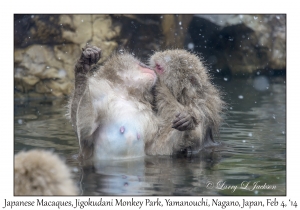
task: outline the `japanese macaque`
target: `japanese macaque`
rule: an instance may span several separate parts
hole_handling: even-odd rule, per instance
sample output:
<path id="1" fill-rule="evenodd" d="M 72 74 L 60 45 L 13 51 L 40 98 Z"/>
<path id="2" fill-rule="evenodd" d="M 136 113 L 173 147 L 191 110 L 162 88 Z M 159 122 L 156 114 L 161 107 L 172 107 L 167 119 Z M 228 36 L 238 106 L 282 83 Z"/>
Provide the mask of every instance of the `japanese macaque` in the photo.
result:
<path id="1" fill-rule="evenodd" d="M 182 151 L 190 153 L 193 151 L 198 151 L 205 145 L 209 144 L 214 145 L 213 132 L 217 134 L 221 119 L 221 114 L 224 103 L 221 99 L 219 92 L 211 83 L 205 67 L 196 55 L 190 53 L 184 50 L 167 50 L 162 52 L 157 52 L 149 59 L 149 65 L 156 71 L 158 78 L 155 88 L 155 104 L 159 121 L 160 135 L 152 142 L 148 145 L 147 150 L 149 154 L 159 154 L 163 155 L 176 153 L 178 151 Z"/>
<path id="2" fill-rule="evenodd" d="M 15 155 L 14 168 L 14 194 L 17 195 L 78 195 L 78 190 L 72 179 L 71 174 L 68 168 L 64 162 L 55 154 L 51 152 L 42 150 L 32 150 L 27 152 L 23 151 Z"/>
<path id="3" fill-rule="evenodd" d="M 75 68 L 75 89 L 70 99 L 69 108 L 69 113 L 71 121 L 78 138 L 80 147 L 80 155 L 84 160 L 92 157 L 97 160 L 133 158 L 145 155 L 145 144 L 153 139 L 157 132 L 157 124 L 156 118 L 153 112 L 151 103 L 153 99 L 153 95 L 151 91 L 156 81 L 157 77 L 154 71 L 150 69 L 129 53 L 115 54 L 110 57 L 102 66 L 97 65 L 91 66 L 97 63 L 101 55 L 101 50 L 96 47 L 86 47 L 82 52 L 81 56 L 77 62 Z"/>

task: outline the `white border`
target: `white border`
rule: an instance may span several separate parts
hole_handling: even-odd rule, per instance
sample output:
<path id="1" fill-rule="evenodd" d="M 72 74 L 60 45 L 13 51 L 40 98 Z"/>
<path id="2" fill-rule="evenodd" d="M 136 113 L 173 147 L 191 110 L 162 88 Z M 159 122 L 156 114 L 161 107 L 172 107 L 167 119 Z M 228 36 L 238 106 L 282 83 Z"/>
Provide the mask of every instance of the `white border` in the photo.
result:
<path id="1" fill-rule="evenodd" d="M 1 68 L 2 78 L 0 85 L 0 89 L 2 98 L 1 109 L 1 118 L 2 144 L 0 148 L 1 155 L 2 175 L 0 179 L 1 192 L 0 201 L 1 208 L 4 202 L 4 198 L 11 200 L 36 200 L 36 197 L 13 197 L 13 142 L 14 138 L 13 129 L 13 119 L 14 115 L 13 110 L 13 14 L 18 13 L 81 13 L 149 13 L 154 14 L 165 13 L 184 13 L 195 14 L 199 13 L 230 14 L 250 13 L 251 14 L 260 13 L 264 14 L 269 13 L 283 13 L 287 14 L 287 132 L 287 196 L 278 197 L 277 199 L 288 201 L 288 199 L 297 200 L 300 206 L 298 193 L 300 185 L 297 179 L 299 172 L 298 150 L 299 128 L 299 89 L 299 63 L 299 42 L 300 37 L 298 32 L 299 22 L 298 4 L 294 1 L 287 2 L 266 0 L 262 1 L 260 0 L 242 1 L 238 0 L 232 1 L 192 1 L 188 0 L 180 1 L 163 1 L 159 0 L 143 1 L 139 0 L 133 1 L 120 0 L 104 1 L 81 1 L 81 4 L 70 1 L 53 0 L 49 1 L 17 0 L 19 1 L 5 1 L 1 3 L 1 29 L 0 37 L 2 49 L 1 50 L 1 58 L 2 64 Z M 44 197 L 48 200 L 65 200 L 74 199 L 77 197 Z M 241 200 L 245 197 L 218 197 L 222 200 Z M 176 197 L 175 200 L 194 200 L 202 197 Z M 251 200 L 265 200 L 273 197 L 247 197 L 245 198 Z M 136 200 L 143 200 L 148 197 L 137 197 Z M 209 199 L 212 197 L 204 197 Z"/>

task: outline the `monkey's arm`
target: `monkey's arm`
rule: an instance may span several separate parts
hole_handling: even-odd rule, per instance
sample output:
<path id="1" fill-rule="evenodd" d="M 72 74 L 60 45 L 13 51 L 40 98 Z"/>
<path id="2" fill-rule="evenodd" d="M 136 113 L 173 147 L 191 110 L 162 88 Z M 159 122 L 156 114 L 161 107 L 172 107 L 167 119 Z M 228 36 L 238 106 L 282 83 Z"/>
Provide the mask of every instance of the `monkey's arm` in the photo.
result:
<path id="1" fill-rule="evenodd" d="M 172 122 L 173 124 L 172 128 L 174 128 L 180 131 L 191 130 L 193 130 L 196 126 L 198 124 L 195 117 L 187 111 L 185 110 L 180 111 L 182 112 L 177 113 L 175 117 L 176 117 L 174 121 Z"/>
<path id="2" fill-rule="evenodd" d="M 97 126 L 95 122 L 97 117 L 93 105 L 88 84 L 88 77 L 87 75 L 90 70 L 92 65 L 98 62 L 100 58 L 101 54 L 101 50 L 96 47 L 86 47 L 82 52 L 81 56 L 77 62 L 74 69 L 75 77 L 75 88 L 71 105 L 71 117 L 72 125 L 76 133 L 81 149 L 81 155 L 85 155 L 89 150 L 86 148 L 91 148 L 92 144 L 93 144 L 92 139 L 93 132 L 96 130 Z"/>
<path id="3" fill-rule="evenodd" d="M 196 119 L 193 115 L 192 112 L 189 107 L 179 103 L 170 91 L 164 84 L 159 81 L 158 80 L 158 84 L 156 88 L 156 97 L 155 95 L 156 104 L 158 112 L 158 115 L 163 117 L 166 122 L 172 122 L 172 128 L 174 128 L 180 131 L 191 130 L 192 130 L 196 127 L 197 123 Z"/>
<path id="4" fill-rule="evenodd" d="M 86 47 L 85 49 L 81 49 L 83 50 L 81 55 L 75 66 L 74 72 L 75 76 L 75 89 L 73 94 L 73 98 L 71 104 L 71 112 L 70 112 L 72 124 L 75 129 L 76 135 L 77 133 L 77 114 L 79 104 L 82 99 L 83 95 L 87 88 L 87 74 L 91 68 L 93 64 L 97 63 L 100 58 L 101 54 L 101 50 L 99 48 L 95 47 Z"/>

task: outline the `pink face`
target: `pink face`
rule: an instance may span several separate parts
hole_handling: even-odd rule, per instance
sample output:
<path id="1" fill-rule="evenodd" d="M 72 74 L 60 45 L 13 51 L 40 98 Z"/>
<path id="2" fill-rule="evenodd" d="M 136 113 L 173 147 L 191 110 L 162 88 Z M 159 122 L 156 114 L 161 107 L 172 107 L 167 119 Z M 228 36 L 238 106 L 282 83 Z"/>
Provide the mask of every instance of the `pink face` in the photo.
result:
<path id="1" fill-rule="evenodd" d="M 155 72 L 147 66 L 141 63 L 138 65 L 138 69 L 139 69 L 141 73 L 145 75 L 143 82 L 144 85 L 149 82 L 151 82 L 151 86 L 153 86 L 155 83 L 157 79 L 157 76 Z"/>
<path id="2" fill-rule="evenodd" d="M 155 70 L 157 73 L 157 74 L 161 75 L 163 73 L 164 69 L 160 64 L 156 63 L 155 66 Z"/>
<path id="3" fill-rule="evenodd" d="M 146 67 L 139 65 L 139 70 L 143 73 L 148 73 L 155 77 L 156 77 L 156 75 L 154 71 Z"/>

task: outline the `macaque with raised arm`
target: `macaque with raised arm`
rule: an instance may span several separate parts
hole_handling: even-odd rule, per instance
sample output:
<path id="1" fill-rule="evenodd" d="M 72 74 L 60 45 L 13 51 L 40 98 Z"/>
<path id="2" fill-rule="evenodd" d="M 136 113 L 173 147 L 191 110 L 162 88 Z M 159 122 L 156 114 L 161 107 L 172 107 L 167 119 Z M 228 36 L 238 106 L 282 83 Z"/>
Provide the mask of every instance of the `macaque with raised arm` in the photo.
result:
<path id="1" fill-rule="evenodd" d="M 147 149 L 149 154 L 163 154 L 161 155 L 172 154 L 182 151 L 189 153 L 193 151 L 198 151 L 205 145 L 210 144 L 214 144 L 213 133 L 217 133 L 221 120 L 221 114 L 224 103 L 221 99 L 219 92 L 211 83 L 205 67 L 196 55 L 190 53 L 184 50 L 167 50 L 162 52 L 156 52 L 150 59 L 149 64 L 156 72 L 158 76 L 158 80 L 155 87 L 155 104 L 159 121 L 160 135 L 154 141 L 149 144 Z"/>
<path id="2" fill-rule="evenodd" d="M 80 144 L 80 156 L 86 159 L 93 156 L 96 160 L 107 159 L 112 159 L 131 158 L 145 155 L 145 144 L 153 139 L 157 132 L 157 123 L 156 118 L 153 112 L 151 103 L 153 99 L 151 91 L 156 81 L 157 77 L 154 71 L 150 69 L 128 53 L 114 54 L 105 62 L 103 66 L 95 65 L 100 58 L 101 50 L 96 47 L 86 47 L 82 52 L 81 56 L 77 62 L 75 68 L 75 89 L 70 99 L 69 108 L 69 112 L 70 118 Z"/>

